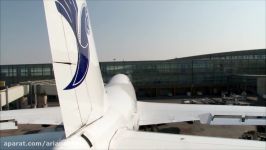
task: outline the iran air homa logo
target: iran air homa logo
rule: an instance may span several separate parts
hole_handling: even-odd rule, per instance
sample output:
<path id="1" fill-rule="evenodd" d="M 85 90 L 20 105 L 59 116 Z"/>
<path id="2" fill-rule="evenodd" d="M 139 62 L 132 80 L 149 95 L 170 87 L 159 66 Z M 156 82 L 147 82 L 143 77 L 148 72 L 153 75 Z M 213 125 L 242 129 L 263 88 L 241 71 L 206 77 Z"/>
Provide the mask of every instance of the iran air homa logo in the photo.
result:
<path id="1" fill-rule="evenodd" d="M 63 90 L 67 90 L 75 88 L 81 84 L 85 78 L 87 74 L 89 66 L 89 49 L 88 51 L 89 45 L 88 39 L 89 31 L 89 19 L 87 7 L 85 4 L 82 5 L 80 14 L 79 16 L 79 11 L 75 0 L 57 0 L 55 3 L 58 11 L 66 20 L 70 26 L 75 36 L 77 45 L 78 53 L 78 58 L 77 67 L 74 75 L 71 81 Z"/>

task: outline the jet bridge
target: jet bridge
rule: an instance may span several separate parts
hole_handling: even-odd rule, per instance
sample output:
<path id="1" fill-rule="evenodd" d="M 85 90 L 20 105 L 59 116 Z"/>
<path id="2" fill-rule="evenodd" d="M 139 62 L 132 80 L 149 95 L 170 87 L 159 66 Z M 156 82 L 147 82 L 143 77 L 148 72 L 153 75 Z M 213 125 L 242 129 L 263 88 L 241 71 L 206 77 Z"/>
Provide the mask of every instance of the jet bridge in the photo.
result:
<path id="1" fill-rule="evenodd" d="M 9 109 L 9 103 L 13 102 L 29 94 L 29 85 L 19 85 L 12 87 L 4 89 L 5 90 L 0 90 L 0 110 L 2 110 L 2 107 L 5 106 Z M 2 120 L 0 121 L 0 125 L 1 129 L 15 129 L 17 128 L 17 124 L 15 120 L 14 119 L 11 119 L 7 120 Z"/>
<path id="2" fill-rule="evenodd" d="M 43 80 L 39 81 L 30 81 L 22 83 L 21 84 L 23 85 L 18 85 L 0 90 L 0 110 L 2 110 L 2 106 L 6 106 L 7 111 L 9 108 L 9 103 L 25 98 L 25 95 L 29 97 L 31 101 L 31 107 L 35 108 L 39 106 L 40 107 L 47 107 L 47 95 L 57 95 L 56 87 L 55 84 L 54 80 Z M 20 116 L 16 119 L 11 117 L 3 118 L 1 116 L 0 125 L 0 130 L 18 129 L 17 128 L 17 119 L 21 119 Z M 49 113 L 45 112 L 47 113 L 42 115 L 46 115 Z M 1 112 L 3 116 L 3 114 L 5 112 Z M 33 99 L 34 101 L 34 107 L 33 104 Z M 12 110 L 8 111 L 11 112 Z"/>
<path id="3" fill-rule="evenodd" d="M 29 94 L 29 85 L 18 85 L 16 86 L 12 86 L 14 87 L 7 88 L 3 90 L 0 90 L 0 103 L 1 109 L 3 106 L 7 106 L 8 108 L 8 104 L 17 100 L 20 98 L 21 98 Z"/>

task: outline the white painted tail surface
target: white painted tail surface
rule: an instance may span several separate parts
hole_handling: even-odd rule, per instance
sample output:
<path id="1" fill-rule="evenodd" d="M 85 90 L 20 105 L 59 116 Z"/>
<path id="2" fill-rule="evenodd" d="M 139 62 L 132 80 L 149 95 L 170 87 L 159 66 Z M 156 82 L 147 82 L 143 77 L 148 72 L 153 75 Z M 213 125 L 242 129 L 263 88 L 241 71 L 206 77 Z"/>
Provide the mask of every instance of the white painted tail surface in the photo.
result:
<path id="1" fill-rule="evenodd" d="M 44 0 L 44 5 L 47 25 L 50 45 L 52 56 L 53 67 L 60 104 L 66 135 L 67 137 L 85 125 L 90 123 L 101 117 L 103 112 L 103 105 L 105 92 L 102 78 L 100 70 L 93 37 L 89 20 L 87 5 L 85 0 Z"/>

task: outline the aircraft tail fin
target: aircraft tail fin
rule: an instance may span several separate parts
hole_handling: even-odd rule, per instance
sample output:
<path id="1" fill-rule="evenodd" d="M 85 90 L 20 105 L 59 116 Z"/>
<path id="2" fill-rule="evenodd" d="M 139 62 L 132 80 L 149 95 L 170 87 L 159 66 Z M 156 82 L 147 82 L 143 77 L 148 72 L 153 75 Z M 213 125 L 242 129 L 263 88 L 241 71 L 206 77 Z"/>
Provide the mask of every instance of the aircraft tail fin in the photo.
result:
<path id="1" fill-rule="evenodd" d="M 93 36 L 91 29 L 87 7 L 86 0 L 44 0 L 44 5 L 47 25 L 50 45 L 52 56 L 52 60 L 58 95 L 59 98 L 62 116 L 66 134 L 67 137 L 79 129 L 83 126 L 92 122 L 102 116 L 105 91 L 98 60 L 95 47 Z"/>

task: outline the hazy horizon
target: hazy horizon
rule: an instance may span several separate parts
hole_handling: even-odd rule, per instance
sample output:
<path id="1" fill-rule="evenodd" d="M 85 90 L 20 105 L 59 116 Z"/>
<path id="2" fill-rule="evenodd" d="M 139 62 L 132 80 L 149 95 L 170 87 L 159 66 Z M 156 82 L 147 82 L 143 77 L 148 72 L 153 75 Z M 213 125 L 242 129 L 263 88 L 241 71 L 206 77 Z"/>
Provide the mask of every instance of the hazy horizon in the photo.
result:
<path id="1" fill-rule="evenodd" d="M 266 4 L 265 0 L 222 0 L 210 1 L 206 0 L 202 1 L 193 0 L 185 1 L 180 0 L 174 1 L 92 1 L 88 0 L 88 5 L 90 14 L 92 29 L 99 59 L 101 62 L 108 61 L 124 61 L 155 60 L 162 60 L 206 54 L 244 50 L 261 49 L 266 49 Z M 0 64 L 22 64 L 51 63 L 51 57 L 43 5 L 41 0 L 31 1 L 33 0 L 15 1 L 1 0 L 1 17 Z"/>

